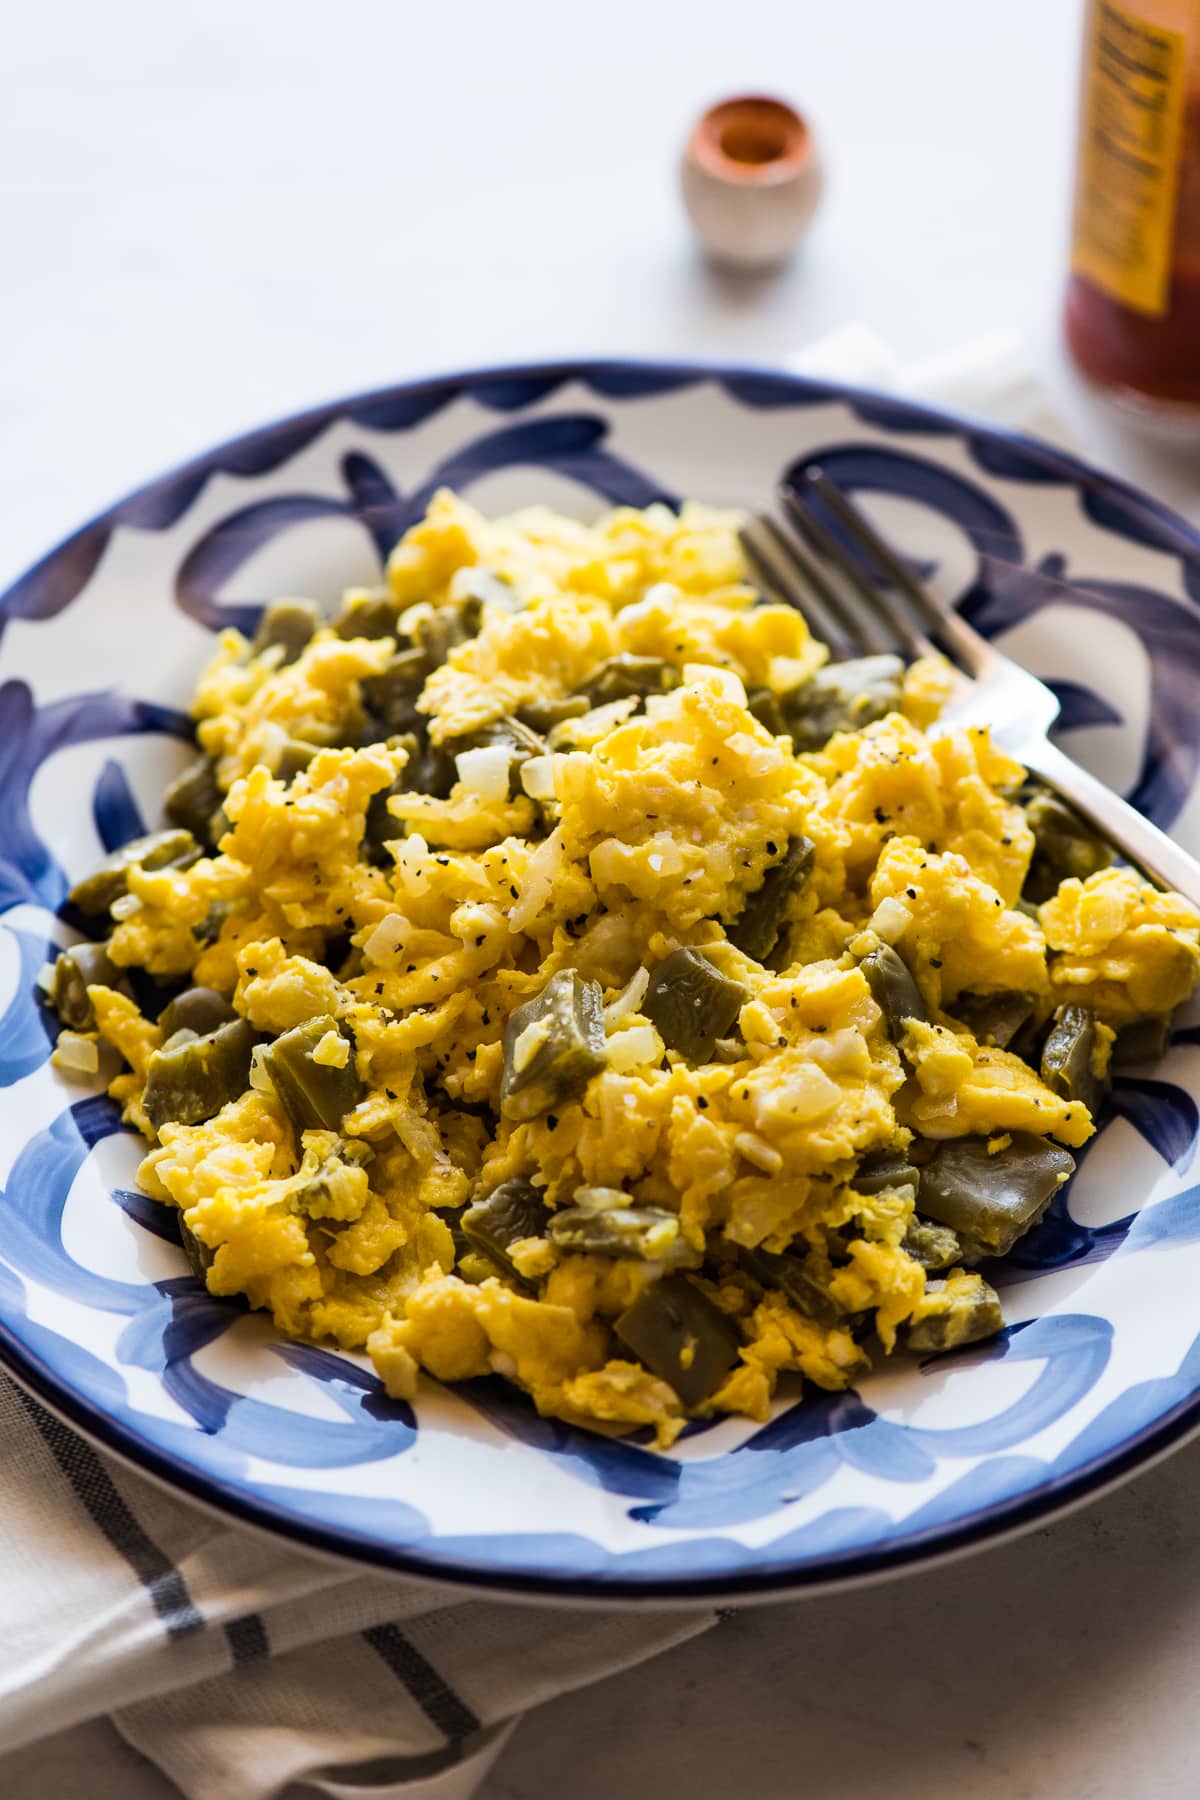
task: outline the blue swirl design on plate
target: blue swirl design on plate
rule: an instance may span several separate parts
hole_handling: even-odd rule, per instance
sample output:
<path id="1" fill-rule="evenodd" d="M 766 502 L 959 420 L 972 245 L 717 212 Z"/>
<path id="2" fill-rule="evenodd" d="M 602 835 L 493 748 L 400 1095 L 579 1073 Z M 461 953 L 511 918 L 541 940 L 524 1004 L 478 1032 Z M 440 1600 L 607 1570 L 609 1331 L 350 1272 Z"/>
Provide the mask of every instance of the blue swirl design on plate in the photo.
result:
<path id="1" fill-rule="evenodd" d="M 104 765 L 94 787 L 92 801 L 93 818 L 98 835 L 105 851 L 112 851 L 146 832 L 147 827 L 125 772 L 120 763 L 110 758 Z"/>
<path id="2" fill-rule="evenodd" d="M 0 1020 L 0 1098 L 38 1089 L 27 1138 L 12 1145 L 0 1202 L 0 1348 L 12 1369 L 80 1425 L 188 1490 L 300 1539 L 397 1567 L 501 1586 L 614 1595 L 772 1589 L 902 1562 L 1030 1516 L 1112 1473 L 1193 1424 L 1200 1410 L 1200 1339 L 1093 1411 L 1088 1399 L 1121 1362 L 1136 1316 L 1077 1304 L 1016 1321 L 992 1344 L 930 1363 L 891 1406 L 888 1379 L 840 1395 L 813 1391 L 760 1427 L 696 1426 L 672 1456 L 539 1417 L 520 1395 L 494 1377 L 456 1389 L 457 1406 L 530 1472 L 549 1465 L 608 1508 L 610 1542 L 573 1527 L 495 1530 L 482 1495 L 473 1532 L 447 1531 L 439 1500 L 416 1504 L 410 1452 L 445 1461 L 442 1494 L 455 1485 L 455 1438 L 386 1394 L 368 1368 L 327 1348 L 281 1341 L 239 1301 L 214 1298 L 185 1268 L 174 1215 L 131 1187 L 102 1182 L 96 1161 L 121 1125 L 107 1097 L 53 1096 L 46 1064 L 52 1027 L 33 990 L 68 883 L 45 806 L 32 798 L 37 773 L 58 750 L 149 731 L 188 736 L 186 717 L 148 697 L 87 691 L 40 706 L 19 678 L 0 687 L 0 928 L 10 936 L 17 974 Z M 1134 797 L 1161 822 L 1177 817 L 1200 774 L 1200 730 L 1188 700 L 1200 671 L 1200 539 L 1154 502 L 1047 447 L 887 397 L 753 370 L 597 363 L 492 371 L 423 382 L 333 405 L 248 435 L 131 496 L 47 557 L 0 600 L 0 619 L 53 625 L 87 587 L 115 532 L 164 533 L 182 524 L 217 472 L 240 484 L 227 509 L 161 559 L 160 595 L 205 627 L 252 626 L 267 594 L 244 590 L 248 559 L 298 526 L 348 524 L 379 563 L 442 483 L 461 489 L 512 470 L 551 471 L 611 505 L 671 501 L 686 482 L 664 470 L 662 406 L 708 396 L 715 438 L 730 409 L 795 426 L 794 470 L 816 460 L 854 491 L 898 496 L 927 509 L 967 547 L 973 569 L 959 603 L 986 632 L 1004 633 L 1062 599 L 1065 578 L 1087 590 L 1071 602 L 1130 625 L 1145 647 L 1152 697 Z M 1176 1191 L 1096 1228 L 1075 1219 L 1068 1189 L 1003 1273 L 1026 1310 L 1054 1277 L 1113 1261 L 1114 1270 L 1200 1243 L 1200 1185 L 1187 1185 L 1200 1119 L 1181 1056 L 1200 1034 L 1185 1026 L 1166 1069 L 1120 1073 L 1109 1116 L 1133 1128 Z M 109 848 L 146 828 L 118 747 L 96 762 L 91 802 L 97 836 Z M 1059 676 L 1060 730 L 1130 729 L 1120 697 Z M 1030 507 L 1055 488 L 1074 494 L 1084 528 L 1030 568 Z M 119 1266 L 87 1265 L 77 1208 L 105 1197 L 132 1253 Z M 249 1333 L 260 1374 L 286 1373 L 296 1410 L 273 1384 L 232 1385 L 225 1348 Z M 1143 580 L 1107 582 L 1101 547 L 1112 539 L 1145 552 Z M 440 450 L 422 466 L 406 453 L 402 481 L 386 453 L 437 419 Z M 395 1459 L 397 1473 L 384 1497 L 338 1477 Z M 49 1295 L 97 1321 L 96 1334 L 54 1327 Z M 1038 1432 L 1070 1420 L 1064 1446 L 1049 1458 L 1030 1450 Z M 288 473 L 303 450 L 310 471 L 335 425 L 318 487 Z M 161 1409 L 136 1404 L 133 1375 L 157 1383 Z M 852 1499 L 859 1477 L 889 1495 L 887 1507 Z M 459 402 L 471 403 L 457 440 L 445 427 Z M 738 1529 L 767 1520 L 773 1528 L 746 1544 Z M 922 1389 L 939 1398 L 934 1423 L 919 1404 Z M 642 406 L 654 405 L 658 422 L 639 436 Z M 1160 588 L 1164 566 L 1178 570 L 1178 592 Z M 348 450 L 349 427 L 371 435 Z M 820 1504 L 835 1480 L 842 1500 Z M 979 1371 L 963 1404 L 965 1371 Z M 1085 1155 L 1104 1155 L 1104 1132 Z"/>
<path id="3" fill-rule="evenodd" d="M 0 1088 L 11 1085 L 47 1061 L 57 1035 L 59 1025 L 47 1008 L 38 1002 L 30 1005 L 30 994 L 36 992 L 36 980 L 41 968 L 56 954 L 56 947 L 49 937 L 28 932 L 9 925 L 6 930 L 17 951 L 16 987 L 0 1018 Z"/>
<path id="4" fill-rule="evenodd" d="M 29 808 L 29 789 L 40 766 L 58 750 L 108 737 L 145 732 L 163 732 L 190 740 L 191 723 L 184 714 L 147 700 L 133 699 L 114 690 L 85 694 L 38 708 L 28 684 L 14 679 L 0 686 L 0 913 L 19 902 L 31 902 L 52 909 L 62 903 L 69 883 L 51 850 L 34 831 Z M 0 624 L 7 602 L 0 601 Z"/>
<path id="5" fill-rule="evenodd" d="M 609 504 L 644 507 L 662 499 L 671 504 L 677 498 L 603 448 L 608 428 L 603 419 L 588 415 L 558 416 L 511 427 L 473 440 L 437 465 L 425 482 L 403 497 L 375 460 L 359 452 L 343 458 L 340 473 L 350 493 L 344 501 L 314 494 L 287 494 L 251 504 L 226 517 L 199 539 L 179 568 L 175 592 L 183 611 L 213 630 L 231 625 L 252 632 L 267 596 L 234 605 L 217 598 L 218 590 L 270 540 L 296 524 L 319 518 L 351 519 L 363 527 L 373 542 L 381 568 L 392 547 L 424 514 L 440 486 L 465 491 L 482 476 L 515 466 L 541 467 L 580 483 Z"/>
<path id="6" fill-rule="evenodd" d="M 990 557 L 983 557 L 980 580 L 964 602 L 964 610 L 978 629 L 992 637 L 1030 619 L 1047 606 L 1066 604 L 1135 626 L 1151 667 L 1148 724 L 1139 776 L 1127 798 L 1164 829 L 1178 817 L 1200 771 L 1200 742 L 1195 731 L 1195 697 L 1200 679 L 1200 634 L 1195 611 L 1184 603 L 1138 584 L 1078 576 L 1074 587 L 1065 556 L 1055 555 L 1043 558 L 1036 568 L 1016 568 Z"/>

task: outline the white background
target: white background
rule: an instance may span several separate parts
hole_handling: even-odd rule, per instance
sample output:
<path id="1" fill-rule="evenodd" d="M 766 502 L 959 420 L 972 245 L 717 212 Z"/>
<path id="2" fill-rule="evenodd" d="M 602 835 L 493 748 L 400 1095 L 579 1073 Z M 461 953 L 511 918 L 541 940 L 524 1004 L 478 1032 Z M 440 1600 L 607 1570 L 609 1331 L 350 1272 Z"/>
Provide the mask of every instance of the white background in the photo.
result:
<path id="1" fill-rule="evenodd" d="M 1163 496 L 1193 509 L 1200 503 L 1196 458 L 1165 456 L 1124 439 L 1074 389 L 1059 350 L 1080 14 L 1078 0 L 606 0 L 207 0 L 73 2 L 7 8 L 0 74 L 0 579 L 8 578 L 81 519 L 145 478 L 236 431 L 313 402 L 417 372 L 581 350 L 769 359 L 852 317 L 866 320 L 908 360 L 996 326 L 1017 326 L 1091 454 L 1149 472 Z M 722 93 L 765 87 L 791 95 L 811 117 L 829 163 L 827 200 L 796 263 L 776 278 L 714 276 L 697 257 L 675 192 L 678 147 L 696 110 Z"/>
<path id="2" fill-rule="evenodd" d="M 0 586 L 90 513 L 163 468 L 266 418 L 415 372 L 584 351 L 770 360 L 852 317 L 872 325 L 908 361 L 996 327 L 1015 327 L 1083 449 L 1200 518 L 1200 451 L 1134 438 L 1074 381 L 1059 347 L 1080 21 L 1078 0 L 576 0 L 77 0 L 6 8 L 0 68 Z M 943 1572 L 860 1594 L 743 1616 L 666 1660 L 550 1708 L 520 1732 L 487 1789 L 498 1800 L 688 1792 L 690 1799 L 937 1800 L 1174 1800 L 1197 1791 L 1188 1753 L 1200 1630 L 1193 1517 L 1200 1453 L 1195 1450 L 1051 1530 Z M 814 121 L 829 165 L 829 194 L 792 268 L 770 279 L 715 276 L 695 253 L 675 192 L 678 147 L 695 112 L 724 93 L 768 89 L 791 96 Z M 75 1791 L 88 1800 L 152 1800 L 164 1785 L 98 1725 L 0 1765 L 5 1800 Z"/>

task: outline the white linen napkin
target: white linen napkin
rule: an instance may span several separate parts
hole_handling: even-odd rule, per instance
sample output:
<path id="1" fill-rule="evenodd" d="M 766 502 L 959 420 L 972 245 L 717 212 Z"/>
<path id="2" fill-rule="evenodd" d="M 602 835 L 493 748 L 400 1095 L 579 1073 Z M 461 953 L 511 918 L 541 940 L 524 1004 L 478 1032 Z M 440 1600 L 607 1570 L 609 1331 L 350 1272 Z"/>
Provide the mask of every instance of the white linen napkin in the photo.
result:
<path id="1" fill-rule="evenodd" d="M 96 1451 L 0 1375 L 0 1754 L 90 1718 L 109 1713 L 120 1732 L 192 1800 L 263 1800 L 300 1793 L 358 1800 L 465 1800 L 477 1790 L 520 1718 L 545 1700 L 645 1660 L 713 1626 L 716 1612 L 587 1611 L 487 1600 L 325 1561 L 202 1511 Z M 993 337 L 906 371 L 865 326 L 848 326 L 788 359 L 798 371 L 916 394 L 1062 439 L 1013 339 Z"/>
<path id="2" fill-rule="evenodd" d="M 467 1800 L 521 1715 L 544 1700 L 645 1659 L 710 1627 L 714 1612 L 576 1611 L 465 1598 L 455 1590 L 364 1572 L 296 1551 L 277 1539 L 222 1522 L 97 1452 L 6 1378 L 0 1376 L 0 1752 L 103 1713 L 192 1800 L 265 1800 L 300 1782 L 319 1795 Z"/>
<path id="3" fill-rule="evenodd" d="M 803 375 L 853 382 L 864 387 L 886 389 L 902 396 L 977 417 L 1038 436 L 1069 450 L 1075 447 L 1031 367 L 1020 336 L 1010 331 L 994 331 L 905 365 L 869 327 L 855 321 L 829 333 L 784 358 L 785 366 Z"/>

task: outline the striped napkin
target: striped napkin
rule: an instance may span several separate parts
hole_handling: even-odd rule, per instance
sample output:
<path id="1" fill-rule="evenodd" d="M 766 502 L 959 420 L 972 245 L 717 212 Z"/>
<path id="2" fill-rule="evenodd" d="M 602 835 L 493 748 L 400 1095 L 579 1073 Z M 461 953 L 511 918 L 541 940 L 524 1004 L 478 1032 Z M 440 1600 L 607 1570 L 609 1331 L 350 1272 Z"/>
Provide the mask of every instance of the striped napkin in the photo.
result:
<path id="1" fill-rule="evenodd" d="M 475 1791 L 521 1716 L 542 1701 L 646 1659 L 709 1628 L 713 1612 L 582 1611 L 463 1598 L 457 1590 L 351 1570 L 202 1512 L 96 1452 L 8 1379 L 0 1376 L 0 1753 L 103 1713 L 192 1800 L 266 1800 L 302 1784 L 303 1793 L 371 1800 L 463 1800 Z"/>
<path id="2" fill-rule="evenodd" d="M 192 1800 L 260 1800 L 313 1794 L 359 1800 L 461 1800 L 477 1791 L 517 1723 L 543 1701 L 648 1659 L 713 1626 L 714 1611 L 581 1610 L 503 1603 L 326 1561 L 202 1511 L 100 1454 L 0 1375 L 0 1755 L 85 1720 L 108 1714 L 124 1737 Z M 789 360 L 797 370 L 924 395 L 1061 438 L 1012 339 L 990 339 L 907 373 L 865 327 L 849 326 Z"/>

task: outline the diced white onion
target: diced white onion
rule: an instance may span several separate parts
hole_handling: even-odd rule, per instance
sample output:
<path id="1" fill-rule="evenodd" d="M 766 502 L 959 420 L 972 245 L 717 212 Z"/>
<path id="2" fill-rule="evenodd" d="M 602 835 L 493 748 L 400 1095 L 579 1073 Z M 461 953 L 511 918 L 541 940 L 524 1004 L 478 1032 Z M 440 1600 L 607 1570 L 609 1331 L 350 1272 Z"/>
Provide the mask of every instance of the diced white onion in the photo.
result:
<path id="1" fill-rule="evenodd" d="M 812 1040 L 807 1047 L 807 1054 L 822 1069 L 833 1076 L 846 1075 L 865 1080 L 869 1077 L 870 1055 L 866 1041 L 861 1032 L 852 1027 L 830 1031 Z"/>
<path id="2" fill-rule="evenodd" d="M 41 991 L 48 995 L 53 994 L 55 983 L 55 964 L 46 961 L 41 967 L 36 978 L 36 984 Z"/>
<path id="3" fill-rule="evenodd" d="M 869 923 L 879 938 L 890 945 L 898 942 L 912 922 L 913 915 L 909 908 L 893 896 L 884 898 L 877 906 Z"/>
<path id="4" fill-rule="evenodd" d="M 639 1066 L 659 1063 L 663 1053 L 662 1042 L 652 1024 L 633 1025 L 608 1039 L 606 1054 L 609 1067 L 618 1072 L 625 1072 Z"/>
<path id="5" fill-rule="evenodd" d="M 143 903 L 139 897 L 125 892 L 112 902 L 110 909 L 111 916 L 118 921 L 128 918 L 140 911 Z"/>
<path id="6" fill-rule="evenodd" d="M 461 752 L 455 758 L 458 780 L 466 790 L 488 804 L 505 802 L 508 794 L 511 753 L 504 745 L 479 747 Z"/>
<path id="7" fill-rule="evenodd" d="M 505 916 L 497 905 L 467 902 L 455 909 L 449 921 L 450 933 L 460 941 L 464 949 L 488 955 L 488 946 L 505 927 Z"/>
<path id="8" fill-rule="evenodd" d="M 558 759 L 552 753 L 529 758 L 520 766 L 520 780 L 525 793 L 536 801 L 551 801 L 556 797 L 555 774 Z"/>
<path id="9" fill-rule="evenodd" d="M 252 1050 L 249 1073 L 249 1084 L 254 1091 L 267 1095 L 273 1095 L 275 1091 L 263 1059 L 263 1055 L 269 1046 L 257 1043 Z"/>
<path id="10" fill-rule="evenodd" d="M 610 1031 L 627 1016 L 638 1011 L 649 985 L 649 972 L 645 967 L 640 967 L 623 990 L 604 1009 L 604 1019 L 606 1031 Z"/>
<path id="11" fill-rule="evenodd" d="M 401 950 L 411 930 L 409 922 L 402 913 L 394 912 L 385 916 L 372 931 L 362 946 L 364 956 L 369 963 L 384 964 Z"/>
<path id="12" fill-rule="evenodd" d="M 412 637 L 414 630 L 419 624 L 430 621 L 435 617 L 435 610 L 431 603 L 422 601 L 415 603 L 400 614 L 397 623 L 398 636 Z"/>
<path id="13" fill-rule="evenodd" d="M 529 864 L 520 893 L 509 914 L 510 929 L 514 932 L 523 931 L 542 911 L 552 896 L 555 884 L 566 858 L 561 827 L 557 827 L 539 847 Z"/>
<path id="14" fill-rule="evenodd" d="M 638 696 L 627 696 L 594 708 L 577 718 L 567 720 L 552 729 L 549 739 L 553 747 L 566 744 L 586 749 L 592 747 L 636 711 L 639 703 Z"/>
<path id="15" fill-rule="evenodd" d="M 99 1071 L 99 1053 L 97 1043 L 92 1039 L 68 1030 L 60 1033 L 52 1059 L 56 1066 L 63 1070 L 92 1075 Z"/>
<path id="16" fill-rule="evenodd" d="M 416 891 L 422 891 L 422 884 L 427 878 L 427 872 L 424 865 L 429 855 L 429 844 L 419 832 L 411 832 L 405 836 L 398 839 L 395 851 L 395 864 L 398 878 L 402 884 Z"/>
<path id="17" fill-rule="evenodd" d="M 837 1104 L 841 1096 L 839 1085 L 814 1063 L 803 1063 L 795 1068 L 768 1093 L 764 1092 L 756 1105 L 760 1124 L 767 1118 L 786 1118 L 789 1124 L 806 1124 L 827 1116 Z"/>
<path id="18" fill-rule="evenodd" d="M 957 1135 L 959 1109 L 957 1096 L 952 1095 L 937 1101 L 928 1101 L 921 1107 L 920 1130 L 924 1136 L 937 1139 Z"/>

